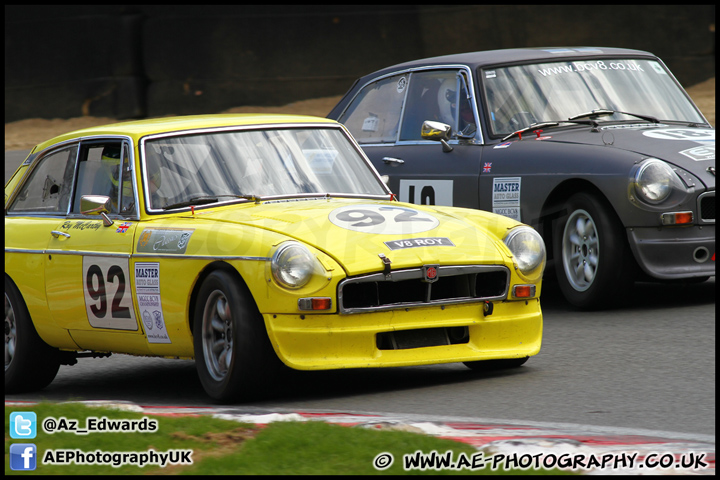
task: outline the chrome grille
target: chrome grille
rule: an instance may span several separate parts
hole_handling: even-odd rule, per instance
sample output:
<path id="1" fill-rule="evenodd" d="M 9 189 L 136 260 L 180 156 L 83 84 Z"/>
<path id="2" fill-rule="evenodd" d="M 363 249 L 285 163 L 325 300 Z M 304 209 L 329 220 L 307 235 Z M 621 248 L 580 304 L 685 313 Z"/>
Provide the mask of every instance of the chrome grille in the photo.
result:
<path id="1" fill-rule="evenodd" d="M 700 215 L 700 223 L 715 223 L 715 216 L 716 212 L 715 207 L 715 191 L 712 191 L 701 194 L 698 198 L 698 211 Z"/>
<path id="2" fill-rule="evenodd" d="M 437 277 L 430 281 L 426 281 L 426 274 L 424 268 L 405 269 L 392 271 L 388 274 L 379 273 L 345 279 L 338 285 L 338 302 L 341 313 L 356 313 L 403 308 L 496 300 L 501 300 L 507 297 L 510 271 L 504 266 L 474 265 L 470 266 L 437 266 Z"/>

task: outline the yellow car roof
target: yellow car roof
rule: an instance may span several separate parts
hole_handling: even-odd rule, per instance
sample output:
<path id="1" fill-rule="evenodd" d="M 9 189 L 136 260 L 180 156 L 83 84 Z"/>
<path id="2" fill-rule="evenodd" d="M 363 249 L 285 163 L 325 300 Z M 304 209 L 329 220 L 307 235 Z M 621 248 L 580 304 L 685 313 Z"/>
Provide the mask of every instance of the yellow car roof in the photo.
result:
<path id="1" fill-rule="evenodd" d="M 157 118 L 124 122 L 86 128 L 66 133 L 48 140 L 37 145 L 32 151 L 39 151 L 60 142 L 82 137 L 105 135 L 119 135 L 130 136 L 137 139 L 150 134 L 229 126 L 241 126 L 315 123 L 336 124 L 334 120 L 321 117 L 298 115 L 268 114 L 213 114 L 211 115 L 197 115 Z"/>

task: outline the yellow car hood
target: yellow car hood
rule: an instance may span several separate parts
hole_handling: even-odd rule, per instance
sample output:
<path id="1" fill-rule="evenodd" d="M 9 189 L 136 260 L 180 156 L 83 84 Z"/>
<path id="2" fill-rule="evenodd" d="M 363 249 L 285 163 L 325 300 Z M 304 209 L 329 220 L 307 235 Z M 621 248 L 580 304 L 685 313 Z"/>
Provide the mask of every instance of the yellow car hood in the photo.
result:
<path id="1" fill-rule="evenodd" d="M 519 224 L 515 221 L 478 211 L 445 207 L 439 208 L 384 201 L 332 199 L 312 199 L 314 200 L 266 202 L 219 210 L 202 215 L 203 219 L 246 225 L 286 235 L 323 251 L 344 267 L 348 275 L 353 275 L 381 271 L 384 265 L 380 253 L 390 259 L 392 270 L 428 264 L 507 264 L 511 256 L 501 240 L 508 229 Z"/>

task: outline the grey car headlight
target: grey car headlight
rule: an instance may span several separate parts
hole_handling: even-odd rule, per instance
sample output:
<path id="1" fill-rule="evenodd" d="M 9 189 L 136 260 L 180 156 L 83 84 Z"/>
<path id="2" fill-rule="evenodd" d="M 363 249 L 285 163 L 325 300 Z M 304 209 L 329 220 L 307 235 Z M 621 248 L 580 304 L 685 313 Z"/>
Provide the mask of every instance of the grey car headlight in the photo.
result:
<path id="1" fill-rule="evenodd" d="M 280 245 L 275 251 L 271 259 L 271 270 L 273 279 L 281 286 L 292 289 L 300 288 L 308 283 L 319 266 L 318 262 L 308 249 L 300 243 L 292 241 L 288 241 Z"/>
<path id="2" fill-rule="evenodd" d="M 662 202 L 666 200 L 676 188 L 682 189 L 682 184 L 679 178 L 673 169 L 666 163 L 658 159 L 647 159 L 640 167 L 635 174 L 634 183 L 634 188 L 636 193 L 639 198 L 646 202 L 654 205 Z"/>
<path id="3" fill-rule="evenodd" d="M 520 226 L 513 229 L 502 239 L 513 255 L 519 271 L 526 277 L 540 278 L 545 267 L 546 257 L 546 252 L 544 242 L 541 236 L 532 228 L 528 226 Z"/>

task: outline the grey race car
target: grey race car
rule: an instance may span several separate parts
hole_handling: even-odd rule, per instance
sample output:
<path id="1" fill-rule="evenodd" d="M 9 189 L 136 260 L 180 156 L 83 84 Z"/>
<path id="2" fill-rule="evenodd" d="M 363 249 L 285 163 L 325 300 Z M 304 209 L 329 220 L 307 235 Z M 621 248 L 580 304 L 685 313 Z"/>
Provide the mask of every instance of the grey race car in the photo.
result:
<path id="1" fill-rule="evenodd" d="M 715 274 L 715 131 L 660 59 L 650 53 L 628 49 L 591 47 L 498 50 L 437 57 L 400 64 L 360 78 L 328 116 L 346 125 L 401 201 L 484 209 L 505 215 L 533 226 L 544 236 L 562 292 L 571 304 L 589 309 L 613 303 L 636 278 L 701 281 Z"/>

